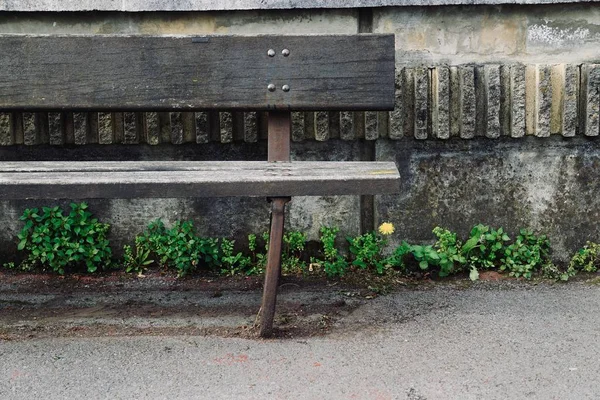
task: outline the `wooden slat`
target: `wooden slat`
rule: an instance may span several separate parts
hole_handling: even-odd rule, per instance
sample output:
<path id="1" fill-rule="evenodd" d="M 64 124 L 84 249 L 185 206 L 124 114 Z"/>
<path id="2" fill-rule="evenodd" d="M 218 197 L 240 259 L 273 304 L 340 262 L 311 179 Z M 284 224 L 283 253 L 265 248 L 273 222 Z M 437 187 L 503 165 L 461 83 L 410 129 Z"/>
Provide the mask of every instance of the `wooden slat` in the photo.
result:
<path id="1" fill-rule="evenodd" d="M 72 199 L 95 198 L 130 198 L 147 197 L 156 198 L 254 196 L 267 197 L 329 195 L 350 195 L 396 193 L 399 189 L 399 174 L 394 162 L 305 162 L 283 163 L 253 162 L 173 162 L 169 161 L 149 162 L 120 161 L 114 162 L 0 162 L 0 199 L 37 199 L 60 198 Z"/>
<path id="2" fill-rule="evenodd" d="M 76 110 L 192 110 L 215 109 L 238 110 L 388 110 L 394 107 L 394 35 L 364 35 L 296 36 L 221 36 L 193 37 L 171 36 L 60 36 L 0 35 L 0 54 L 7 55 L 0 57 L 0 110 L 17 110 L 63 109 Z M 282 49 L 290 49 L 289 57 L 282 54 Z M 276 91 L 270 92 L 267 88 L 272 82 Z M 270 48 L 276 53 L 272 58 L 267 54 Z M 283 85 L 289 85 L 289 92 L 282 91 Z"/>

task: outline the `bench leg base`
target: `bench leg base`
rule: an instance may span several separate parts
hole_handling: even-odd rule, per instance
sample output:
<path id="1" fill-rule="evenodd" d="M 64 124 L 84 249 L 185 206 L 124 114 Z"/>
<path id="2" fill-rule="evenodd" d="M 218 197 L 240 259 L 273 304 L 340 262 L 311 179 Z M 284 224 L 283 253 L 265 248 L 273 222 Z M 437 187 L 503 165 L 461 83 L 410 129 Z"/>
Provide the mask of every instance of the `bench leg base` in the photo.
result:
<path id="1" fill-rule="evenodd" d="M 268 337 L 272 335 L 278 285 L 279 278 L 281 273 L 281 262 L 284 224 L 284 213 L 286 204 L 291 198 L 273 198 L 272 201 L 271 227 L 270 232 L 269 245 L 262 304 L 259 314 L 259 337 Z"/>

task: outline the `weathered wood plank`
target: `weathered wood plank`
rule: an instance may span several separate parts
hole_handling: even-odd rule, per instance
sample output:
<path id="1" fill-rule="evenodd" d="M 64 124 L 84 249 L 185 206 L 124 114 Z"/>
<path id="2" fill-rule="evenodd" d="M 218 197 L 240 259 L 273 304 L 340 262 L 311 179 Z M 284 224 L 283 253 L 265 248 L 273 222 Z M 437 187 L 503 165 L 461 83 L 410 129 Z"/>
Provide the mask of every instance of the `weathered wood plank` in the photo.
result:
<path id="1" fill-rule="evenodd" d="M 37 199 L 60 198 L 76 199 L 89 198 L 127 198 L 150 197 L 154 198 L 252 196 L 262 197 L 328 195 L 349 195 L 395 193 L 399 190 L 399 173 L 393 162 L 305 162 L 283 163 L 253 162 L 140 162 L 123 161 L 115 162 L 0 162 L 0 199 Z"/>
<path id="2" fill-rule="evenodd" d="M 0 110 L 53 110 L 203 110 L 207 109 L 238 110 L 392 110 L 394 103 L 394 35 L 361 34 L 357 35 L 303 36 L 213 36 L 197 37 L 167 36 L 114 36 L 0 35 L 0 53 L 12 55 L 0 58 Z M 282 55 L 284 48 L 289 50 L 289 56 Z M 274 91 L 267 90 L 270 84 L 274 85 Z"/>

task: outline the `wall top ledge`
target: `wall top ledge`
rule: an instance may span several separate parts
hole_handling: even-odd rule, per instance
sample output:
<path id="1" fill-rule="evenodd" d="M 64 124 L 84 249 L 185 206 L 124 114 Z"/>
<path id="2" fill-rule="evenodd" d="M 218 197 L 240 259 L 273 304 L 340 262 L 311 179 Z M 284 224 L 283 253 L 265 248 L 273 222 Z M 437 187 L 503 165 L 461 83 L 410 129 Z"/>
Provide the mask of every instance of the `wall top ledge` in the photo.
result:
<path id="1" fill-rule="evenodd" d="M 267 0 L 128 0 L 0 0 L 0 11 L 46 12 L 79 11 L 115 11 L 130 12 L 153 11 L 212 11 L 235 10 L 287 9 L 349 8 L 366 7 L 413 6 L 464 5 L 525 4 L 587 3 L 600 2 L 600 0 Z"/>

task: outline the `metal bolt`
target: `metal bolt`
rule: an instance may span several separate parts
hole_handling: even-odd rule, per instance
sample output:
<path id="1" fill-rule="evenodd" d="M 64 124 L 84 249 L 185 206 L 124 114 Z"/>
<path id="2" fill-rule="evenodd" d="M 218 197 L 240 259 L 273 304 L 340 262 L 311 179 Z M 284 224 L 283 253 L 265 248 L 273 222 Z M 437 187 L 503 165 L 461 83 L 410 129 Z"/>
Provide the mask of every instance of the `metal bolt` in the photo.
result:
<path id="1" fill-rule="evenodd" d="M 282 90 L 285 92 L 289 92 L 290 90 L 290 86 L 288 85 L 283 85 Z"/>
<path id="2" fill-rule="evenodd" d="M 274 57 L 276 53 L 275 54 L 275 50 L 271 49 L 269 49 L 267 54 L 268 54 L 269 57 Z"/>
<path id="3" fill-rule="evenodd" d="M 282 50 L 282 54 L 284 57 L 288 57 L 290 54 L 290 50 L 288 49 L 284 49 Z"/>
<path id="4" fill-rule="evenodd" d="M 270 92 L 274 92 L 276 90 L 276 86 L 275 85 L 271 83 L 272 84 L 267 85 L 269 86 L 267 87 Z"/>

